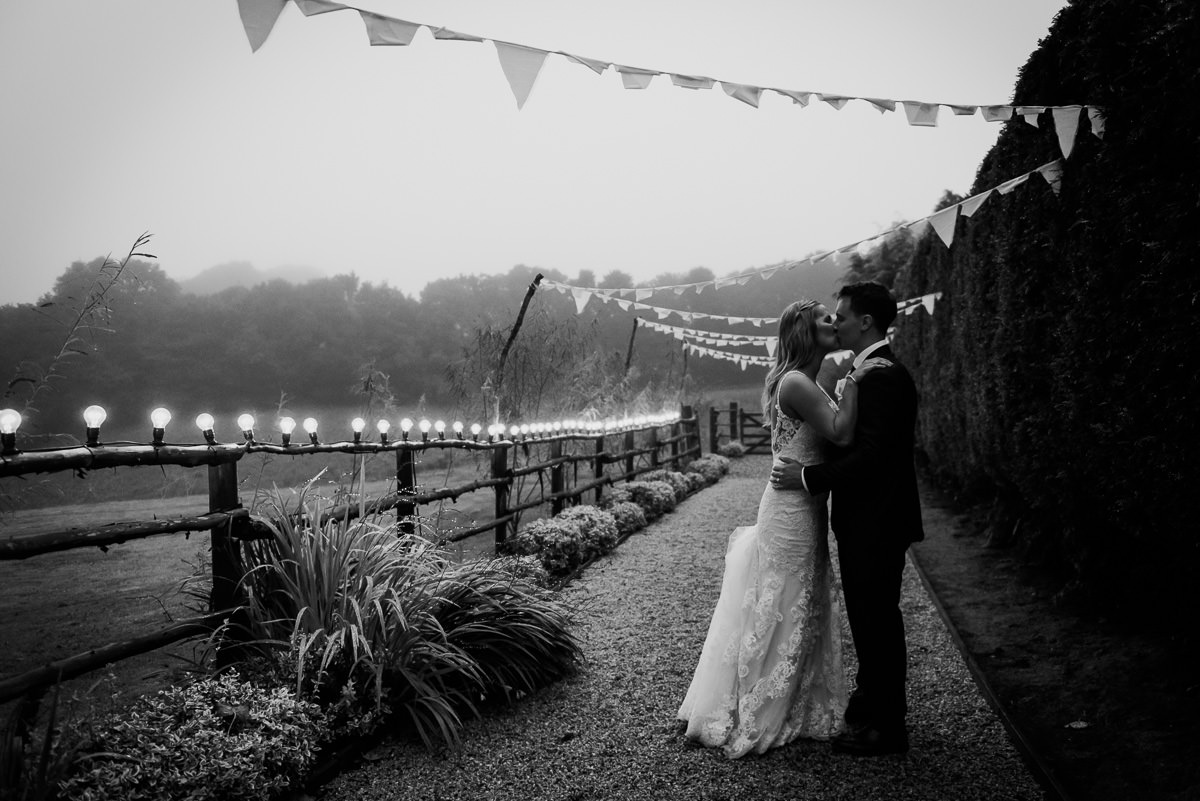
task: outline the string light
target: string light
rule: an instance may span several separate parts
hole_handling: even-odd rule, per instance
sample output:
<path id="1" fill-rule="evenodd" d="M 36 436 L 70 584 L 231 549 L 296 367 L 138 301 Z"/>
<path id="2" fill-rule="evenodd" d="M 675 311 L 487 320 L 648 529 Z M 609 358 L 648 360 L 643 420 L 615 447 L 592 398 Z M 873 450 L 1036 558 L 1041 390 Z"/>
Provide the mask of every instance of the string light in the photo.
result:
<path id="1" fill-rule="evenodd" d="M 164 407 L 158 407 L 153 410 L 150 415 L 150 419 L 152 424 L 152 444 L 157 447 L 163 445 L 165 433 L 165 428 L 169 423 L 172 417 L 170 411 Z"/>
<path id="2" fill-rule="evenodd" d="M 94 447 L 99 445 L 99 430 L 106 419 L 107 415 L 106 411 L 103 407 L 96 405 L 91 405 L 85 409 L 83 413 L 86 429 L 87 447 Z"/>
<path id="3" fill-rule="evenodd" d="M 248 413 L 244 413 L 237 418 L 237 423 L 242 433 L 244 440 L 248 443 L 253 442 L 253 430 L 256 422 L 254 416 Z"/>
<path id="4" fill-rule="evenodd" d="M 481 425 L 477 423 L 473 423 L 470 427 L 470 431 L 472 436 L 472 441 L 477 442 L 479 435 L 482 430 Z"/>
<path id="5" fill-rule="evenodd" d="M 400 424 L 402 432 L 402 439 L 407 442 L 408 436 L 413 426 L 413 421 L 409 418 L 406 417 L 401 420 Z"/>
<path id="6" fill-rule="evenodd" d="M 214 428 L 215 422 L 213 415 L 206 413 L 201 413 L 196 417 L 195 422 L 196 426 L 200 429 L 206 441 L 210 445 L 216 444 Z"/>
<path id="7" fill-rule="evenodd" d="M 15 435 L 22 421 L 21 414 L 12 408 L 0 410 L 0 449 L 5 454 L 12 454 L 17 452 L 15 444 Z"/>
<path id="8" fill-rule="evenodd" d="M 310 440 L 313 445 L 319 444 L 317 433 L 318 422 L 314 417 L 309 417 L 304 420 L 303 425 L 304 430 L 309 436 Z"/>
<path id="9" fill-rule="evenodd" d="M 361 442 L 361 436 L 367 422 L 362 417 L 356 417 L 351 422 L 351 426 L 353 433 L 353 441 L 356 445 Z"/>
<path id="10" fill-rule="evenodd" d="M 376 427 L 379 433 L 381 443 L 385 445 L 388 444 L 388 435 L 391 425 L 389 421 L 385 419 L 380 419 L 377 424 Z"/>
<path id="11" fill-rule="evenodd" d="M 423 418 L 418 422 L 418 427 L 421 433 L 423 442 L 428 441 L 428 435 L 431 425 L 430 420 Z"/>
<path id="12" fill-rule="evenodd" d="M 452 429 L 457 439 L 462 439 L 462 435 L 464 428 L 464 424 L 460 421 L 455 421 L 452 425 Z"/>
<path id="13" fill-rule="evenodd" d="M 446 425 L 444 421 L 439 419 L 433 425 L 439 440 L 445 440 L 445 431 Z"/>
<path id="14" fill-rule="evenodd" d="M 279 419 L 278 425 L 282 435 L 282 444 L 286 447 L 290 445 L 291 437 L 296 425 L 296 421 L 291 417 L 286 416 Z"/>

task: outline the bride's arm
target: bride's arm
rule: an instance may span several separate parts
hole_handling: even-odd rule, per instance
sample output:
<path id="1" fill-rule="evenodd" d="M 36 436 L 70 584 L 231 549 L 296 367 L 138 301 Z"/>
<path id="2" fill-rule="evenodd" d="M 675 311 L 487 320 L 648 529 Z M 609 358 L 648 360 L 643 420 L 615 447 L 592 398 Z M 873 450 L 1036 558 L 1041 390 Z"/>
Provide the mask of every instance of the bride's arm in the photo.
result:
<path id="1" fill-rule="evenodd" d="M 857 416 L 857 384 L 853 379 L 847 380 L 841 401 L 836 411 L 829 405 L 827 397 L 817 385 L 803 374 L 793 373 L 784 378 L 779 389 L 780 407 L 791 416 L 806 421 L 823 437 L 836 445 L 844 447 L 852 444 Z"/>

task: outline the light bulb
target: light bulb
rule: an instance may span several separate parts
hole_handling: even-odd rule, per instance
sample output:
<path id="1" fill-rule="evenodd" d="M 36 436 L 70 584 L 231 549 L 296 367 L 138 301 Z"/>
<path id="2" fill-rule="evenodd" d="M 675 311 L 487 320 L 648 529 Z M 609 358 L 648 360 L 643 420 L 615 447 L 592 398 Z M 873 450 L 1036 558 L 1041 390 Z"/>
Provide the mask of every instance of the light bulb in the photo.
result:
<path id="1" fill-rule="evenodd" d="M 83 418 L 87 427 L 97 429 L 103 424 L 107 417 L 107 413 L 103 407 L 97 405 L 93 405 L 86 408 L 83 414 Z"/>
<path id="2" fill-rule="evenodd" d="M 441 420 L 437 420 L 434 424 L 434 428 L 437 434 L 439 440 L 445 440 L 445 430 L 446 426 L 445 422 Z"/>
<path id="3" fill-rule="evenodd" d="M 418 424 L 419 429 L 422 433 L 426 433 L 430 430 L 431 424 L 429 420 L 422 418 Z"/>
<path id="4" fill-rule="evenodd" d="M 391 425 L 389 421 L 385 419 L 381 419 L 377 423 L 376 427 L 379 433 L 381 443 L 387 444 L 388 440 L 388 435 Z"/>
<path id="5" fill-rule="evenodd" d="M 366 422 L 362 417 L 357 417 L 352 420 L 351 424 L 352 430 L 356 433 L 361 433 L 365 428 Z"/>
<path id="6" fill-rule="evenodd" d="M 520 424 L 519 431 L 522 435 L 527 437 L 530 432 L 530 424 Z"/>
<path id="7" fill-rule="evenodd" d="M 153 428 L 160 429 L 164 429 L 169 423 L 172 418 L 170 411 L 163 407 L 158 407 L 152 411 L 150 417 Z"/>
<path id="8" fill-rule="evenodd" d="M 296 421 L 291 417 L 284 416 L 278 420 L 278 425 L 282 435 L 282 445 L 289 446 L 291 437 L 296 425 Z"/>
<path id="9" fill-rule="evenodd" d="M 239 427 L 243 432 L 252 431 L 256 421 L 253 415 L 247 413 L 240 415 L 237 419 L 237 423 Z"/>
<path id="10" fill-rule="evenodd" d="M 15 409 L 4 409 L 0 411 L 0 434 L 10 435 L 15 434 L 22 421 L 21 415 Z"/>
<path id="11" fill-rule="evenodd" d="M 195 422 L 197 426 L 201 431 L 205 439 L 209 444 L 213 444 L 215 441 L 214 427 L 215 423 L 213 415 L 206 413 L 201 413 L 196 417 Z"/>
<path id="12" fill-rule="evenodd" d="M 482 429 L 481 424 L 475 423 L 470 426 L 470 431 L 474 440 L 477 440 L 480 433 L 481 433 Z"/>
<path id="13" fill-rule="evenodd" d="M 452 429 L 455 434 L 460 437 L 464 429 L 464 424 L 460 421 L 455 421 L 452 425 Z"/>
<path id="14" fill-rule="evenodd" d="M 521 427 L 517 425 L 512 425 L 509 430 L 509 432 L 514 439 L 519 435 L 521 431 Z"/>
<path id="15" fill-rule="evenodd" d="M 309 436 L 313 445 L 318 444 L 318 438 L 317 434 L 318 422 L 316 418 L 308 417 L 303 422 L 303 427 L 305 431 Z"/>

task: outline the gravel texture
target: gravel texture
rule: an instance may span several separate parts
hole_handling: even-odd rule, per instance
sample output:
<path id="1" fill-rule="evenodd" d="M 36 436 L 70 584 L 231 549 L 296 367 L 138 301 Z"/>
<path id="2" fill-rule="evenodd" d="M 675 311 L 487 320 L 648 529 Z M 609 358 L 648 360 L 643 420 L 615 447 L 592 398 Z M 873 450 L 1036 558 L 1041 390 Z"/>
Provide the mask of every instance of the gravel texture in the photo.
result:
<path id="1" fill-rule="evenodd" d="M 682 736 L 674 716 L 691 678 L 719 590 L 726 539 L 735 526 L 752 523 L 769 468 L 769 457 L 754 456 L 734 461 L 730 475 L 687 499 L 673 512 L 629 538 L 616 551 L 587 568 L 563 593 L 584 607 L 579 630 L 588 662 L 580 673 L 512 707 L 467 725 L 460 751 L 434 756 L 415 743 L 388 743 L 372 751 L 361 764 L 338 775 L 319 792 L 320 799 L 562 799 L 755 799 L 1041 799 L 1043 795 L 976 686 L 911 565 L 905 572 L 902 598 L 909 643 L 910 752 L 906 755 L 862 758 L 833 753 L 829 744 L 802 740 L 764 755 L 728 760 L 719 750 L 690 745 Z M 853 675 L 853 652 L 847 630 L 847 670 Z"/>

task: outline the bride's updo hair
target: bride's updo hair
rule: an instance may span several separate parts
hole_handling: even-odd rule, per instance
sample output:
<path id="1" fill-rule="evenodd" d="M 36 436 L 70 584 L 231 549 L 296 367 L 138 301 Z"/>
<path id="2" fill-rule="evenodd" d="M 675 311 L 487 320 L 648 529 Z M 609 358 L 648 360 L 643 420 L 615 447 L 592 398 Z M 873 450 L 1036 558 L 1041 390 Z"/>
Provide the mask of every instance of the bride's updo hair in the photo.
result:
<path id="1" fill-rule="evenodd" d="M 781 379 L 787 372 L 800 369 L 815 357 L 817 349 L 815 327 L 819 302 L 809 299 L 802 299 L 788 305 L 781 314 L 779 320 L 778 341 L 775 352 L 775 361 L 766 378 L 762 400 L 764 416 L 774 422 L 774 398 Z"/>

